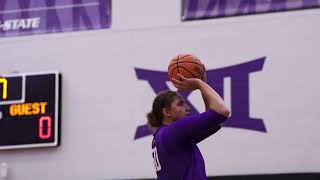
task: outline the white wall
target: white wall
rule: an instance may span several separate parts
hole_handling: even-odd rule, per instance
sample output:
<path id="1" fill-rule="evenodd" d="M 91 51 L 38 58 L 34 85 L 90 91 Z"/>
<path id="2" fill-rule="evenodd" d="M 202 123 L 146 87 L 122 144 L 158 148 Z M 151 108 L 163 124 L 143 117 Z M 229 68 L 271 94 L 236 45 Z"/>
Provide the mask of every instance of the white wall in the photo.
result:
<path id="1" fill-rule="evenodd" d="M 198 55 L 210 70 L 234 65 L 266 56 L 266 61 L 263 70 L 250 76 L 250 117 L 263 118 L 268 130 L 266 133 L 228 127 L 199 145 L 204 157 L 208 175 L 219 175 L 296 172 L 319 172 L 320 168 L 318 118 L 320 114 L 320 88 L 317 78 L 320 74 L 318 70 L 320 56 L 318 52 L 320 45 L 320 9 L 199 21 L 195 22 L 180 22 L 180 0 L 165 0 L 159 1 L 151 0 L 118 0 L 112 2 L 113 13 L 112 28 L 103 30 L 7 38 L 0 39 L 0 73 L 8 73 L 13 71 L 26 72 L 33 72 L 49 70 L 59 70 L 62 74 L 62 123 L 61 146 L 54 148 L 7 150 L 0 152 L 0 162 L 6 162 L 9 167 L 9 180 L 27 180 L 44 179 L 49 180 L 138 178 L 155 177 L 150 151 L 151 135 L 133 142 L 133 137 L 137 126 L 145 123 L 145 113 L 149 111 L 155 94 L 147 82 L 138 80 L 135 73 L 135 67 L 162 71 L 166 71 L 169 60 L 179 52 L 189 52 Z M 203 109 L 198 92 L 189 97 L 199 110 Z M 226 89 L 226 96 L 231 93 Z"/>

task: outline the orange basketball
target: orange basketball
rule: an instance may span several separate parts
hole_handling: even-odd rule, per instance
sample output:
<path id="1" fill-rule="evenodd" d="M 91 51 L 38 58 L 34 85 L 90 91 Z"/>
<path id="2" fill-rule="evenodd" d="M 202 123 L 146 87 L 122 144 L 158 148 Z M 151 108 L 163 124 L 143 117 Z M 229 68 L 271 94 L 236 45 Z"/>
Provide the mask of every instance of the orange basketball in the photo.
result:
<path id="1" fill-rule="evenodd" d="M 177 74 L 179 73 L 180 74 L 187 78 L 198 78 L 203 80 L 204 78 L 205 71 L 205 67 L 197 57 L 191 54 L 179 54 L 171 60 L 168 67 L 168 71 L 169 79 L 171 80 L 172 78 L 179 79 L 180 79 Z"/>

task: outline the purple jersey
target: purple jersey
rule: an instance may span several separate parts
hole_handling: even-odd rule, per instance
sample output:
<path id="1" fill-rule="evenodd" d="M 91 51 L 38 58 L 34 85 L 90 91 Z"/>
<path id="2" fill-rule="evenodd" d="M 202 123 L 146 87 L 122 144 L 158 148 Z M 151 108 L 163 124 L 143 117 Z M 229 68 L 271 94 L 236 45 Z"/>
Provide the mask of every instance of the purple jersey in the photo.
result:
<path id="1" fill-rule="evenodd" d="M 200 151 L 196 144 L 218 131 L 221 127 L 221 124 L 228 118 L 220 114 L 219 114 L 212 110 L 209 110 L 198 115 L 191 116 L 187 116 L 174 122 L 169 125 L 165 125 L 158 128 L 154 135 L 152 143 L 152 154 L 157 174 L 159 180 L 200 180 L 207 179 L 206 176 L 204 161 Z"/>

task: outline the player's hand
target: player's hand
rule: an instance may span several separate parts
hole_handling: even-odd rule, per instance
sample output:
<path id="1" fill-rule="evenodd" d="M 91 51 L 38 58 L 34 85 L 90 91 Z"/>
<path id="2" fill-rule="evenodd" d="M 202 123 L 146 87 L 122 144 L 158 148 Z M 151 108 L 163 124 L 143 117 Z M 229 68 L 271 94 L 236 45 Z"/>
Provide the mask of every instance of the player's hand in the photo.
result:
<path id="1" fill-rule="evenodd" d="M 203 63 L 202 66 L 204 71 L 203 80 L 202 78 L 203 82 L 207 83 L 206 69 Z"/>
<path id="2" fill-rule="evenodd" d="M 205 72 L 202 80 L 204 81 L 202 82 L 209 83 L 207 81 L 207 77 Z"/>
<path id="3" fill-rule="evenodd" d="M 188 91 L 192 91 L 198 89 L 199 89 L 200 83 L 203 81 L 197 78 L 186 78 L 180 74 L 178 74 L 178 75 L 180 79 L 181 80 L 178 80 L 174 78 L 172 78 L 172 82 L 175 87 L 179 90 Z"/>

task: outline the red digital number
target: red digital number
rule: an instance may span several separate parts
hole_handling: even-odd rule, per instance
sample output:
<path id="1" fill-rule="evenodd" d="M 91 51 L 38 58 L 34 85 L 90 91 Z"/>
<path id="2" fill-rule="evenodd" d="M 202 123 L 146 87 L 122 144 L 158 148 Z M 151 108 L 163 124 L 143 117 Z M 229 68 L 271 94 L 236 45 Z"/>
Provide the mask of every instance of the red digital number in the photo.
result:
<path id="1" fill-rule="evenodd" d="M 41 118 L 40 116 L 39 123 L 39 138 L 42 139 L 47 139 L 51 137 L 52 121 L 50 116 L 42 116 Z M 48 123 L 47 124 L 46 130 L 44 127 L 44 123 Z"/>

